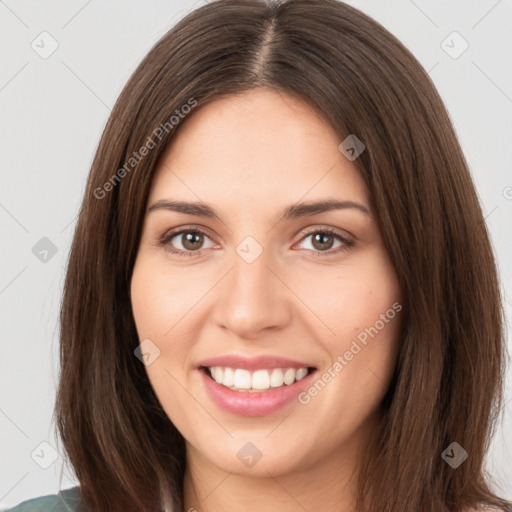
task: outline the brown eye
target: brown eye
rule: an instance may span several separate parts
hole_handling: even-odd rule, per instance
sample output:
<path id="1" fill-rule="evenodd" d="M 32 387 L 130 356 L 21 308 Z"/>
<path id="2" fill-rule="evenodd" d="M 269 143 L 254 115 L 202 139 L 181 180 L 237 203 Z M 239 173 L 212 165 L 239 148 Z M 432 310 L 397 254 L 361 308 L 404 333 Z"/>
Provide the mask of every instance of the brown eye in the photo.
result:
<path id="1" fill-rule="evenodd" d="M 197 256 L 202 253 L 202 250 L 209 247 L 204 247 L 205 240 L 211 240 L 205 233 L 197 229 L 181 229 L 181 230 L 168 233 L 162 236 L 158 244 L 165 247 L 168 251 L 177 255 Z M 214 246 L 212 241 L 210 247 Z"/>
<path id="2" fill-rule="evenodd" d="M 204 234 L 197 232 L 186 232 L 181 235 L 181 240 L 183 247 L 187 250 L 191 250 L 191 251 L 200 249 L 201 246 L 204 240 Z"/>
<path id="3" fill-rule="evenodd" d="M 333 228 L 324 228 L 322 229 L 317 229 L 304 235 L 301 242 L 302 248 L 309 249 L 315 256 L 335 254 L 351 248 L 356 243 Z M 304 247 L 306 239 L 311 239 L 310 248 Z"/>
<path id="4" fill-rule="evenodd" d="M 331 249 L 334 242 L 334 236 L 327 233 L 319 232 L 314 234 L 312 238 L 312 242 L 314 247 L 320 251 L 325 250 Z"/>

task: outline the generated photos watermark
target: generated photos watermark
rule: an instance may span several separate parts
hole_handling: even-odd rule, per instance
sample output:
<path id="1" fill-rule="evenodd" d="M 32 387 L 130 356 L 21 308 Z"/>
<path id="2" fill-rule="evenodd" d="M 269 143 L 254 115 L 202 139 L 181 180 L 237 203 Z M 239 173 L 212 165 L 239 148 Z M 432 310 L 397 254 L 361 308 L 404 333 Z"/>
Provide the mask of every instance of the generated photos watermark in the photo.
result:
<path id="1" fill-rule="evenodd" d="M 96 199 L 103 199 L 108 192 L 112 191 L 117 184 L 138 165 L 141 160 L 153 149 L 157 146 L 155 139 L 161 140 L 165 133 L 168 133 L 175 128 L 186 115 L 190 113 L 193 108 L 197 106 L 198 102 L 194 98 L 190 98 L 187 103 L 176 109 L 166 122 L 158 126 L 146 140 L 144 144 L 127 159 L 124 165 L 120 168 L 100 187 L 95 188 L 93 192 Z"/>
<path id="2" fill-rule="evenodd" d="M 370 338 L 373 339 L 402 309 L 402 305 L 396 301 L 385 313 L 381 314 L 379 319 L 373 325 L 365 329 L 358 334 L 357 339 L 352 341 L 350 348 L 343 355 L 339 355 L 336 360 L 309 388 L 298 395 L 298 401 L 302 404 L 306 405 L 325 388 L 328 383 L 332 381 L 367 344 Z"/>

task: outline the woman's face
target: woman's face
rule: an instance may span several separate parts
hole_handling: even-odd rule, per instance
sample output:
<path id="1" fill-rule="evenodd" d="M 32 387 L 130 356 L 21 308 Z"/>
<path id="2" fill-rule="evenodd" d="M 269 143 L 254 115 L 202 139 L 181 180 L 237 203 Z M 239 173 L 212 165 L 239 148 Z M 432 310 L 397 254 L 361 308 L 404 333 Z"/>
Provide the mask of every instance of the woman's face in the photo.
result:
<path id="1" fill-rule="evenodd" d="M 399 341 L 401 298 L 397 277 L 382 240 L 363 180 L 352 162 L 337 148 L 342 142 L 333 131 L 306 103 L 292 96 L 259 89 L 215 101 L 189 114 L 161 160 L 152 183 L 142 237 L 131 282 L 132 307 L 148 376 L 163 409 L 187 441 L 188 454 L 229 473 L 255 475 L 284 474 L 325 463 L 331 457 L 351 457 L 375 425 L 378 406 L 386 391 L 395 365 Z M 327 201 L 341 202 L 335 209 L 300 206 Z M 177 203 L 196 203 L 183 210 Z"/>

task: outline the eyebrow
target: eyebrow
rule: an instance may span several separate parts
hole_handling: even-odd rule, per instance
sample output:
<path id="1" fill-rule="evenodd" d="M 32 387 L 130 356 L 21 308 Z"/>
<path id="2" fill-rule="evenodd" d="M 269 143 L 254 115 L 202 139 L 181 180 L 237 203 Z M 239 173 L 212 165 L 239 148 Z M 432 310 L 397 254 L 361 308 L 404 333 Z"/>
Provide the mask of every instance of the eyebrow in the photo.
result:
<path id="1" fill-rule="evenodd" d="M 370 215 L 369 209 L 365 206 L 354 201 L 344 200 L 327 199 L 319 201 L 295 203 L 285 208 L 281 213 L 279 221 L 299 218 L 307 216 L 311 216 L 334 210 L 355 209 L 364 213 Z M 216 210 L 211 206 L 205 203 L 199 202 L 193 202 L 175 201 L 164 199 L 160 199 L 147 208 L 147 213 L 159 210 L 168 210 L 186 214 L 214 219 L 222 221 L 220 216 Z"/>

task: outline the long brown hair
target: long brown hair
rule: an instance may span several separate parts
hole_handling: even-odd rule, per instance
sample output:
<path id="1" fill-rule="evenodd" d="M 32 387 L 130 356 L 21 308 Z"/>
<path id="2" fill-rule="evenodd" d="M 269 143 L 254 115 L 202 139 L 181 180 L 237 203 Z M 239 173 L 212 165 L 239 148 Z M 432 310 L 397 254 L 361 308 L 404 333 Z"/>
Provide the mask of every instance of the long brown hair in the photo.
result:
<path id="1" fill-rule="evenodd" d="M 261 0 L 221 0 L 212 2 L 188 14 L 151 49 L 123 89 L 105 128 L 91 168 L 71 248 L 61 309 L 60 381 L 55 409 L 59 435 L 78 479 L 84 503 L 97 512 L 128 510 L 154 512 L 161 509 L 161 493 L 170 492 L 175 510 L 181 510 L 185 461 L 185 441 L 160 406 L 143 366 L 134 353 L 139 343 L 131 308 L 129 286 L 140 237 L 151 178 L 161 156 L 186 113 L 220 97 L 263 87 L 302 97 L 338 132 L 340 142 L 354 133 L 367 147 L 355 162 L 368 187 L 385 244 L 397 272 L 404 297 L 404 330 L 393 380 L 382 404 L 383 423 L 361 459 L 358 494 L 358 511 L 401 512 L 460 512 L 483 503 L 511 510 L 512 504 L 496 497 L 482 465 L 503 402 L 504 351 L 503 316 L 495 263 L 486 226 L 469 171 L 446 110 L 431 80 L 412 54 L 379 23 L 338 0 L 296 0 L 268 3 Z M 455 441 L 469 454 L 467 460 L 454 470 L 440 455 Z"/>

